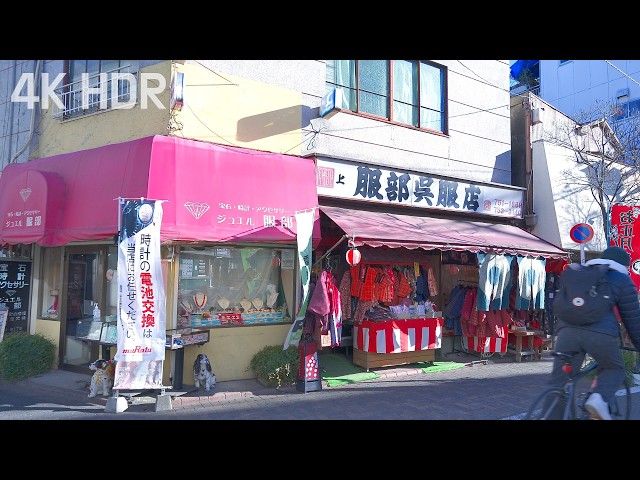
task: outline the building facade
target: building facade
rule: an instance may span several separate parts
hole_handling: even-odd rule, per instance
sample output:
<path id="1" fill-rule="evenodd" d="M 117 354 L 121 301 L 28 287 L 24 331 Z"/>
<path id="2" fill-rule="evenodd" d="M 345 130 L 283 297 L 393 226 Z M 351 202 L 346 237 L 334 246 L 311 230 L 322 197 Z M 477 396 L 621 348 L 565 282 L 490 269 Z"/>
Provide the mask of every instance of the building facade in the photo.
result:
<path id="1" fill-rule="evenodd" d="M 142 198 L 166 201 L 161 238 L 166 287 L 166 326 L 173 341 L 181 328 L 207 332 L 177 354 L 169 344 L 164 376 L 167 384 L 188 376 L 196 354 L 208 354 L 220 381 L 253 377 L 247 367 L 252 356 L 264 346 L 283 343 L 302 303 L 300 246 L 297 234 L 304 212 L 311 212 L 310 240 L 314 251 L 314 268 L 332 252 L 344 254 L 346 235 L 372 262 L 371 252 L 400 247 L 408 264 L 411 249 L 429 250 L 436 273 L 440 276 L 443 251 L 499 252 L 561 260 L 566 256 L 557 246 L 538 241 L 523 230 L 531 207 L 526 182 L 513 176 L 508 61 L 278 60 L 179 60 L 62 61 L 0 60 L 0 117 L 4 121 L 0 146 L 3 224 L 0 233 L 7 265 L 29 270 L 29 287 L 2 298 L 14 311 L 8 330 L 47 334 L 59 344 L 58 368 L 81 369 L 112 345 L 77 331 L 98 303 L 106 324 L 116 318 L 118 198 Z M 443 220 L 428 240 L 400 238 L 350 228 L 338 218 L 346 209 L 394 216 L 389 228 L 396 231 L 403 216 Z M 17 211 L 25 217 L 42 210 L 38 225 L 13 223 Z M 47 193 L 14 203 L 19 193 L 39 189 Z M 468 227 L 454 241 L 445 235 L 458 225 Z M 29 109 L 29 77 L 39 100 Z M 443 289 L 433 300 L 445 306 L 448 294 Z M 50 207 L 60 200 L 60 217 Z M 25 204 L 39 200 L 38 206 L 26 210 Z"/>

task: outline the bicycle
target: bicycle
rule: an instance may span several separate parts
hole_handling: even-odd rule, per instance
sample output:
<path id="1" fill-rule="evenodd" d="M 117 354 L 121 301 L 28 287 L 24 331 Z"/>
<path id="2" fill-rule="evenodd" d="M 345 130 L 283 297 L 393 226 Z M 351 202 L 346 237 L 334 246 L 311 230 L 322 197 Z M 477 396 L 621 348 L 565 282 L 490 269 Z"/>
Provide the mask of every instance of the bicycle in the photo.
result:
<path id="1" fill-rule="evenodd" d="M 547 420 L 558 404 L 564 404 L 562 420 L 587 420 L 592 418 L 585 405 L 597 381 L 597 377 L 588 378 L 590 373 L 597 370 L 598 364 L 593 358 L 587 355 L 580 369 L 576 374 L 572 375 L 571 359 L 580 352 L 556 352 L 551 352 L 552 356 L 560 357 L 564 361 L 563 370 L 567 375 L 567 381 L 563 387 L 549 387 L 538 395 L 531 405 L 524 419 L 531 420 Z M 617 391 L 609 405 L 612 420 L 629 420 L 631 413 L 631 390 L 632 384 L 629 376 L 625 375 L 622 389 Z M 583 387 L 584 382 L 580 381 L 589 379 L 588 387 L 577 394 L 578 390 Z M 638 352 L 639 350 L 631 347 L 619 346 L 624 350 Z"/>

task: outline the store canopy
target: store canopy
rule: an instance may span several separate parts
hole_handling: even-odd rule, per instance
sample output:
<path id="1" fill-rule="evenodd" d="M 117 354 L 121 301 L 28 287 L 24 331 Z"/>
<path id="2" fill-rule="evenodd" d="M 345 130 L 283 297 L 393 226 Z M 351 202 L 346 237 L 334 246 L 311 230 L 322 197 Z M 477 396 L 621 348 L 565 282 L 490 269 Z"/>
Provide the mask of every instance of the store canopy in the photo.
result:
<path id="1" fill-rule="evenodd" d="M 132 141 L 49 157 L 6 166 L 0 178 L 0 244 L 37 243 L 43 246 L 58 246 L 73 242 L 113 239 L 118 232 L 118 198 L 144 198 L 164 201 L 161 240 L 165 242 L 295 242 L 297 230 L 296 212 L 314 211 L 313 239 L 315 245 L 320 238 L 318 203 L 315 182 L 315 166 L 311 159 L 224 146 L 166 136 L 151 136 Z"/>
<path id="2" fill-rule="evenodd" d="M 449 250 L 538 256 L 548 258 L 568 258 L 568 252 L 517 227 L 508 225 L 396 214 L 361 210 L 350 210 L 339 207 L 320 206 L 320 209 L 340 227 L 348 236 L 353 238 L 357 246 L 366 245 L 373 247 L 387 246 L 392 248 L 403 247 L 411 249 L 415 248 Z"/>

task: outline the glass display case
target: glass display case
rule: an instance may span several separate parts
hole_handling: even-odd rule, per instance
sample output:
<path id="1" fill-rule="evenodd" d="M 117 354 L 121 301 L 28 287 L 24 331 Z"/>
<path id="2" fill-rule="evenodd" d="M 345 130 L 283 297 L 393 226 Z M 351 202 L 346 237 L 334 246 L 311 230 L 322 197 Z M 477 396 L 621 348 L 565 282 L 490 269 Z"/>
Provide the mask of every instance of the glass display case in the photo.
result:
<path id="1" fill-rule="evenodd" d="M 239 247 L 199 247 L 197 248 L 183 248 L 180 252 L 179 265 L 177 327 L 201 328 L 291 322 L 291 313 L 289 305 L 294 304 L 295 248 Z"/>
<path id="2" fill-rule="evenodd" d="M 209 342 L 209 329 L 183 328 L 179 328 L 177 329 L 167 330 L 166 335 L 166 348 L 173 350 L 179 349 L 191 345 L 201 345 Z"/>
<path id="3" fill-rule="evenodd" d="M 76 330 L 76 339 L 96 342 L 105 345 L 113 345 L 117 344 L 117 324 L 115 316 L 110 317 L 106 317 L 104 321 L 99 321 L 91 319 L 78 320 Z"/>

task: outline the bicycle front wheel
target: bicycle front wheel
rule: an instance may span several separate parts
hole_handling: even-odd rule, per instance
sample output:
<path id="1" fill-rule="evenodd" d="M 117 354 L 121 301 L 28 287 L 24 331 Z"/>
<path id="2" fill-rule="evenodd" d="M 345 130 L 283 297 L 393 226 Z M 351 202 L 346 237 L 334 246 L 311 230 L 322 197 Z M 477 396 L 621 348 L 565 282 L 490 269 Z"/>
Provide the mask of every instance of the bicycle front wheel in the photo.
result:
<path id="1" fill-rule="evenodd" d="M 529 409 L 525 418 L 527 420 L 557 420 L 562 419 L 566 408 L 566 394 L 562 388 L 552 387 L 540 393 L 538 397 L 534 400 Z"/>
<path id="2" fill-rule="evenodd" d="M 631 383 L 628 377 L 627 377 L 621 389 L 616 392 L 611 402 L 610 408 L 612 420 L 629 420 L 631 415 L 632 400 L 631 391 Z"/>

